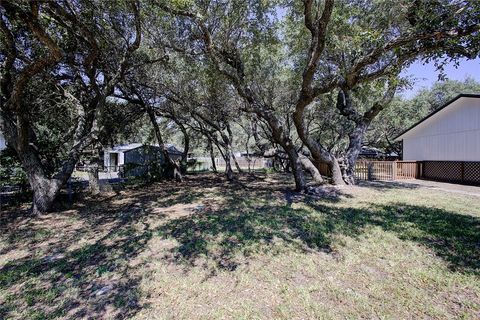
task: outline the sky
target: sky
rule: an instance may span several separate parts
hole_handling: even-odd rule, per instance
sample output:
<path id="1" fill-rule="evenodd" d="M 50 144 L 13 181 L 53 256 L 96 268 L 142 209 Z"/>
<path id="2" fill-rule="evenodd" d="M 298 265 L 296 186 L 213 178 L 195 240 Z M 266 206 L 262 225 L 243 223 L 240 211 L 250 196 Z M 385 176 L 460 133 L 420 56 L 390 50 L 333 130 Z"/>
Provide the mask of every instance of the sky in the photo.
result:
<path id="1" fill-rule="evenodd" d="M 434 63 L 423 64 L 422 62 L 416 62 L 407 69 L 401 74 L 405 76 L 410 76 L 415 79 L 415 83 L 410 90 L 406 90 L 403 94 L 404 97 L 409 98 L 413 97 L 419 90 L 426 87 L 430 87 L 433 83 L 437 81 L 439 72 L 435 69 Z M 467 60 L 465 59 L 461 60 L 459 66 L 455 67 L 453 63 L 450 64 L 445 67 L 445 73 L 447 78 L 451 80 L 458 80 L 462 81 L 467 77 L 471 77 L 480 82 L 480 58 L 472 60 Z"/>

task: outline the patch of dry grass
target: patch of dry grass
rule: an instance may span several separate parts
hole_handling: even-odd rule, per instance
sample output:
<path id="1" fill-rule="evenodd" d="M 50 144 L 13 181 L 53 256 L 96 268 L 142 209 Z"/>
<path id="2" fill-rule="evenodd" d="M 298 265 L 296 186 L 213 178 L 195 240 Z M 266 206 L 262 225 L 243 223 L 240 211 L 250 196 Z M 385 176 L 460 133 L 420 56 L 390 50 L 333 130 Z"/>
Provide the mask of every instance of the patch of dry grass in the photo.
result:
<path id="1" fill-rule="evenodd" d="M 80 201 L 70 210 L 59 211 L 39 218 L 27 218 L 22 211 L 2 213 L 0 245 L 0 318 L 69 318 L 201 319 L 206 318 L 290 319 L 325 318 L 480 318 L 480 203 L 478 197 L 447 193 L 434 190 L 386 184 L 339 188 L 327 198 L 315 198 L 291 193 L 289 177 L 277 175 L 242 176 L 237 183 L 230 184 L 212 175 L 195 175 L 182 184 L 158 184 L 143 188 L 130 188 L 101 199 Z"/>

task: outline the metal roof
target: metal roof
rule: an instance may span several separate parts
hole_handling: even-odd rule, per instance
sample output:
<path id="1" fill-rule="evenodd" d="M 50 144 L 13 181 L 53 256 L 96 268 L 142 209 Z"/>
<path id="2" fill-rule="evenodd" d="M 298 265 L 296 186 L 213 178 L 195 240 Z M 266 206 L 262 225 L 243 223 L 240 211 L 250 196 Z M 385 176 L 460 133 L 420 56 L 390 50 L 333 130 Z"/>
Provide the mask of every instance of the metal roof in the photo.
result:
<path id="1" fill-rule="evenodd" d="M 122 144 L 113 146 L 109 151 L 120 152 L 122 152 L 130 150 L 135 149 L 142 146 L 144 144 L 140 143 L 131 143 L 129 144 Z"/>
<path id="2" fill-rule="evenodd" d="M 145 145 L 141 143 L 131 143 L 129 144 L 124 144 L 116 145 L 112 148 L 108 149 L 109 152 L 124 152 L 132 150 L 141 147 L 145 146 L 154 147 L 159 147 L 159 145 L 158 144 L 152 145 Z M 179 155 L 183 154 L 183 151 L 177 148 L 175 145 L 171 144 L 166 144 L 167 149 L 170 154 L 179 154 Z"/>

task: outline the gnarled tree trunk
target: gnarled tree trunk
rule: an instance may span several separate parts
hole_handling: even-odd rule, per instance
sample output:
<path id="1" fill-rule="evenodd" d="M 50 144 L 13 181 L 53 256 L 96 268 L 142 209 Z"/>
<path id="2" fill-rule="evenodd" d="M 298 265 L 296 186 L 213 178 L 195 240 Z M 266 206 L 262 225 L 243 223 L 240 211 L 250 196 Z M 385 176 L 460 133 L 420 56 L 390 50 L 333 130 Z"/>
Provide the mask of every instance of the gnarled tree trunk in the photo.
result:
<path id="1" fill-rule="evenodd" d="M 320 164 L 323 162 L 328 164 L 330 170 L 332 183 L 337 185 L 341 185 L 345 184 L 343 178 L 341 169 L 338 161 L 336 157 L 324 148 L 316 141 L 310 137 L 305 126 L 303 112 L 305 106 L 297 108 L 293 115 L 293 120 L 299 136 L 302 141 L 307 147 L 312 155 L 314 160 L 313 162 L 316 166 L 319 171 L 320 169 Z"/>
<path id="2" fill-rule="evenodd" d="M 343 89 L 338 92 L 336 108 L 349 120 L 353 122 L 355 126 L 349 136 L 349 145 L 346 153 L 345 162 L 345 167 L 344 180 L 349 184 L 355 184 L 355 165 L 359 154 L 361 150 L 364 136 L 373 119 L 391 102 L 395 94 L 396 86 L 394 83 L 390 83 L 382 98 L 375 102 L 370 109 L 363 113 L 358 112 L 354 106 L 348 89 Z"/>
<path id="3" fill-rule="evenodd" d="M 289 140 L 283 147 L 285 150 L 289 159 L 289 163 L 290 163 L 295 182 L 295 190 L 300 192 L 304 190 L 306 186 L 305 176 L 300 159 L 296 150 L 292 143 Z"/>
<path id="4" fill-rule="evenodd" d="M 29 181 L 32 188 L 33 194 L 32 210 L 32 214 L 37 215 L 48 212 L 51 208 L 59 192 L 60 192 L 61 184 L 59 181 L 41 177 L 37 176 L 33 176 L 35 177 L 30 177 Z"/>
<path id="5" fill-rule="evenodd" d="M 229 152 L 226 152 L 225 160 L 226 164 L 226 168 L 225 170 L 227 178 L 230 181 L 234 180 L 234 176 L 231 164 L 231 159 L 229 156 Z"/>
<path id="6" fill-rule="evenodd" d="M 125 50 L 117 67 L 98 70 L 99 47 L 95 35 L 78 20 L 75 14 L 67 13 L 63 4 L 48 2 L 32 2 L 30 6 L 17 5 L 12 1 L 1 1 L 2 15 L 0 25 L 1 33 L 5 40 L 5 49 L 1 52 L 6 55 L 2 62 L 2 75 L 0 83 L 0 127 L 4 133 L 9 145 L 15 149 L 26 173 L 34 194 L 32 209 L 35 214 L 46 212 L 50 209 L 63 184 L 69 179 L 82 152 L 89 144 L 98 139 L 98 134 L 102 131 L 97 121 L 102 113 L 107 96 L 113 93 L 115 87 L 125 74 L 134 51 L 139 48 L 141 39 L 141 27 L 138 3 L 130 2 L 135 28 L 135 36 L 129 33 L 133 41 Z M 60 81 L 59 72 L 55 71 L 63 59 L 65 66 L 59 69 L 69 70 L 73 66 L 89 81 L 83 81 L 83 85 L 88 88 L 82 93 L 95 92 L 94 97 L 88 98 L 88 103 L 76 98 L 66 90 L 59 90 L 72 104 L 76 109 L 76 125 L 73 129 L 72 143 L 69 148 L 66 159 L 57 173 L 51 177 L 46 174 L 40 158 L 40 153 L 35 145 L 36 141 L 34 121 L 31 117 L 31 101 L 23 101 L 28 95 L 29 82 L 40 74 L 48 75 L 48 80 Z M 72 62 L 70 58 L 65 59 L 64 45 L 59 42 L 66 39 L 71 39 L 73 43 L 82 42 L 81 49 L 75 51 L 75 45 L 71 47 L 74 51 L 69 53 L 79 58 Z M 56 27 L 45 29 L 43 19 L 62 28 L 62 35 L 51 37 L 51 31 L 55 34 Z M 23 38 L 27 43 L 24 50 L 33 54 L 26 59 L 22 58 L 22 51 L 17 48 L 23 42 Z M 15 35 L 17 28 L 11 28 L 18 23 L 23 26 L 20 38 Z M 97 74 L 103 74 L 102 80 L 97 82 Z M 55 86 L 62 87 L 59 82 Z M 37 43 L 33 47 L 30 43 Z M 77 64 L 77 60 L 83 62 Z"/>
<path id="7" fill-rule="evenodd" d="M 346 184 L 344 180 L 343 179 L 342 170 L 338 160 L 335 156 L 331 155 L 327 159 L 329 160 L 327 161 L 331 174 L 332 184 L 339 185 L 344 185 Z"/>
<path id="8" fill-rule="evenodd" d="M 33 192 L 32 212 L 35 216 L 49 211 L 61 189 L 73 172 L 74 165 L 68 163 L 63 167 L 61 171 L 51 178 L 46 175 L 36 150 L 30 146 L 29 147 L 16 149 L 28 178 L 31 187 Z"/>
<path id="9" fill-rule="evenodd" d="M 345 171 L 344 178 L 347 184 L 355 184 L 355 166 L 359 153 L 361 152 L 363 139 L 366 131 L 368 127 L 368 123 L 362 122 L 355 127 L 353 131 L 349 136 L 349 145 L 346 153 L 345 160 Z"/>
<path id="10" fill-rule="evenodd" d="M 313 181 L 317 184 L 321 184 L 325 183 L 319 171 L 315 165 L 311 162 L 309 158 L 302 154 L 299 154 L 299 159 L 302 165 L 305 169 L 305 170 L 309 172 L 312 177 Z"/>
<path id="11" fill-rule="evenodd" d="M 225 170 L 226 176 L 229 181 L 233 181 L 234 179 L 234 175 L 231 164 L 231 151 L 229 147 L 227 146 L 223 152 L 219 145 L 217 145 L 217 147 L 219 150 L 221 154 L 224 159 L 225 163 Z"/>

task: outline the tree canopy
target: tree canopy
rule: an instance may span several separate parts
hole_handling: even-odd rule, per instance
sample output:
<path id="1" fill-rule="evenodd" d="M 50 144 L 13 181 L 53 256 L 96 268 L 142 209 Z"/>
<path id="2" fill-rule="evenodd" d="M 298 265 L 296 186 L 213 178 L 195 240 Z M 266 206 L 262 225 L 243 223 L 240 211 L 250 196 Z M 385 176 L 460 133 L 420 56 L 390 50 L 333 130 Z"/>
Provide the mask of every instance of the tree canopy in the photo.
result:
<path id="1" fill-rule="evenodd" d="M 389 139 L 411 120 L 432 111 L 446 98 L 461 90 L 478 90 L 478 84 L 468 80 L 462 85 L 448 81 L 405 102 L 397 96 L 405 87 L 415 85 L 400 75 L 413 61 L 435 62 L 441 71 L 444 64 L 464 58 L 473 59 L 479 56 L 480 2 L 471 0 L 397 1 L 320 0 L 284 1 L 123 0 L 111 1 L 90 0 L 24 1 L 3 0 L 0 5 L 1 45 L 0 49 L 1 81 L 0 129 L 18 156 L 34 194 L 33 211 L 47 211 L 87 148 L 101 148 L 117 141 L 145 135 L 145 130 L 153 133 L 149 137 L 161 146 L 168 161 L 163 170 L 163 177 L 181 180 L 189 148 L 201 148 L 213 155 L 215 147 L 227 163 L 227 179 L 233 179 L 234 145 L 277 159 L 292 173 L 298 191 L 305 189 L 307 172 L 318 183 L 354 183 L 354 165 L 364 144 L 393 148 Z M 180 165 L 169 159 L 165 140 L 174 136 L 182 141 L 185 150 Z"/>

